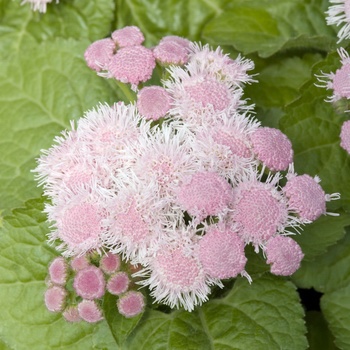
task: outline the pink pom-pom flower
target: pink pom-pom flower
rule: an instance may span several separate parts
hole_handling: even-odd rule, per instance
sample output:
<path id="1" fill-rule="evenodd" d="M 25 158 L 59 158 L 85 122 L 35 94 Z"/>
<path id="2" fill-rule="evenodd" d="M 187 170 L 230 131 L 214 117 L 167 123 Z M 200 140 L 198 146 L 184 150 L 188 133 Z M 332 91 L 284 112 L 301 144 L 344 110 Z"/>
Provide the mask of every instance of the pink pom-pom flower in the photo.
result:
<path id="1" fill-rule="evenodd" d="M 130 46 L 141 45 L 144 41 L 145 39 L 143 34 L 140 29 L 136 26 L 127 26 L 120 29 L 114 31 L 111 35 L 112 38 L 119 48 Z"/>
<path id="2" fill-rule="evenodd" d="M 293 162 L 293 154 L 292 145 L 290 141 L 287 136 L 277 129 L 266 127 L 261 127 L 254 131 L 250 136 L 253 147 L 253 150 L 259 160 L 271 170 L 276 171 L 287 170 L 289 165 Z"/>
<path id="3" fill-rule="evenodd" d="M 300 266 L 301 261 L 304 256 L 300 247 L 291 237 L 277 235 L 269 240 L 266 245 L 265 251 L 267 259 L 267 263 L 271 264 L 271 273 L 276 275 L 289 276 L 293 274 Z"/>
<path id="4" fill-rule="evenodd" d="M 105 291 L 105 280 L 103 272 L 98 268 L 94 266 L 90 266 L 82 270 L 78 271 L 74 279 L 73 287 L 78 295 L 85 299 L 90 299 L 88 300 L 100 298 L 104 295 Z"/>
<path id="5" fill-rule="evenodd" d="M 115 49 L 115 44 L 111 38 L 106 38 L 94 42 L 87 48 L 84 54 L 84 57 L 88 67 L 98 72 L 107 69 L 108 64 L 114 53 Z"/>
<path id="6" fill-rule="evenodd" d="M 171 107 L 171 97 L 169 93 L 163 88 L 158 86 L 148 86 L 150 87 L 145 87 L 140 90 L 137 96 L 137 106 L 139 111 L 141 115 L 147 119 L 157 120 L 163 117 L 167 114 Z"/>
<path id="7" fill-rule="evenodd" d="M 118 310 L 121 314 L 127 318 L 135 317 L 136 316 L 143 312 L 145 305 L 145 300 L 143 295 L 141 292 L 133 291 L 129 291 L 129 292 L 120 297 L 117 303 Z"/>
<path id="8" fill-rule="evenodd" d="M 78 305 L 78 311 L 80 318 L 89 323 L 95 323 L 103 319 L 102 311 L 96 303 L 95 301 L 91 300 L 82 300 Z"/>

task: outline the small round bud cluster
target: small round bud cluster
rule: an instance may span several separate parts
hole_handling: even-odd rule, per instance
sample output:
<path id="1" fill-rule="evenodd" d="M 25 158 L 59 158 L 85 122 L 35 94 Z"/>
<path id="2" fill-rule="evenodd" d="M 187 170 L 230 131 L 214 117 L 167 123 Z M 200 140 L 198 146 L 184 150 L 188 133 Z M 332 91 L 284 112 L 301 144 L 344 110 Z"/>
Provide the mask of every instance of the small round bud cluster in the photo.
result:
<path id="1" fill-rule="evenodd" d="M 49 267 L 47 283 L 48 287 L 44 297 L 46 306 L 49 311 L 57 313 L 62 313 L 63 317 L 69 322 L 74 322 L 85 321 L 89 323 L 95 323 L 104 319 L 101 303 L 102 299 L 107 291 L 112 294 L 118 296 L 118 300 L 116 306 L 121 314 L 127 317 L 133 317 L 143 312 L 145 303 L 142 293 L 133 291 L 130 287 L 133 285 L 128 272 L 121 270 L 122 266 L 120 256 L 116 254 L 108 253 L 101 256 L 92 252 L 85 255 L 66 259 L 62 257 L 58 257 L 53 260 Z M 127 265 L 122 267 L 129 270 Z"/>

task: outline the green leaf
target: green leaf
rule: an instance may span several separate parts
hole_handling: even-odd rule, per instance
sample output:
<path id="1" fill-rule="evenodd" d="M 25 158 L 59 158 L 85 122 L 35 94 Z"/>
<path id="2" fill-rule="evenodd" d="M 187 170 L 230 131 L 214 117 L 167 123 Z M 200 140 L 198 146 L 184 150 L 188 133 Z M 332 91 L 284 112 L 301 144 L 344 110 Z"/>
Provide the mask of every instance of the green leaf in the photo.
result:
<path id="1" fill-rule="evenodd" d="M 109 35 L 111 28 L 110 28 L 114 15 L 114 3 L 112 0 L 102 1 L 90 1 L 86 2 L 77 0 L 66 1 L 62 0 L 57 5 L 55 1 L 47 5 L 47 12 L 44 14 L 32 11 L 29 4 L 21 5 L 21 1 L 0 0 L 0 41 L 1 55 L 8 57 L 11 53 L 16 52 L 23 46 L 29 48 L 37 42 L 45 41 L 54 39 L 58 37 L 69 38 L 73 38 L 79 40 L 86 39 L 91 42 Z"/>
<path id="2" fill-rule="evenodd" d="M 305 253 L 304 261 L 308 261 L 312 260 L 319 255 L 325 252 L 328 247 L 334 244 L 344 236 L 346 226 L 350 225 L 350 215 L 340 210 L 340 215 L 335 217 L 333 216 L 322 216 L 314 222 L 308 225 L 306 225 L 300 235 L 296 235 L 292 237 L 301 245 L 304 255 Z"/>
<path id="3" fill-rule="evenodd" d="M 334 338 L 332 334 L 329 330 L 327 323 L 322 313 L 318 311 L 308 311 L 305 318 L 308 329 L 307 337 L 309 344 L 309 349 L 312 350 L 326 349 L 329 350 L 335 350 L 339 349 L 334 345 Z"/>
<path id="4" fill-rule="evenodd" d="M 191 40 L 200 40 L 202 30 L 207 21 L 223 12 L 224 5 L 230 2 L 227 0 L 156 0 L 130 0 L 126 1 L 122 0 L 118 0 L 116 8 L 116 21 L 115 28 L 120 28 L 129 25 L 136 25 L 141 29 L 146 38 L 146 45 L 156 45 L 161 38 L 166 35 L 177 35 L 185 37 Z"/>
<path id="5" fill-rule="evenodd" d="M 223 13 L 215 18 L 207 24 L 203 31 L 203 37 L 213 43 L 223 45 L 231 45 L 245 54 L 256 52 L 262 57 L 268 57 L 281 50 L 292 48 L 305 49 L 327 50 L 335 46 L 335 38 L 334 31 L 326 24 L 324 11 L 327 9 L 327 1 L 313 0 L 306 2 L 302 0 L 282 0 L 278 1 L 268 0 L 234 0 L 230 4 Z"/>
<path id="6" fill-rule="evenodd" d="M 280 121 L 281 130 L 289 137 L 292 142 L 295 156 L 295 168 L 298 174 L 308 173 L 312 176 L 317 175 L 322 179 L 321 185 L 326 193 L 341 193 L 341 199 L 327 204 L 328 211 L 337 211 L 341 206 L 346 211 L 350 211 L 350 186 L 346 185 L 350 183 L 350 158 L 348 153 L 340 147 L 340 140 L 339 136 L 342 123 L 348 117 L 343 114 L 338 114 L 332 104 L 325 102 L 325 100 L 331 93 L 325 89 L 315 86 L 318 80 L 314 77 L 301 89 L 301 97 L 287 107 L 285 116 Z M 335 71 L 335 67 L 340 65 L 338 55 L 332 54 L 324 61 L 314 66 L 313 75 Z"/>
<path id="7" fill-rule="evenodd" d="M 321 308 L 328 323 L 329 327 L 333 334 L 335 338 L 335 344 L 341 349 L 350 349 L 350 284 L 343 288 L 330 293 L 325 294 L 321 299 Z"/>
<path id="8" fill-rule="evenodd" d="M 122 346 L 125 342 L 128 337 L 137 325 L 142 317 L 143 313 L 131 318 L 126 318 L 120 314 L 117 310 L 117 297 L 114 296 L 108 293 L 106 293 L 104 297 L 103 306 L 104 313 L 106 320 L 113 335 L 116 343 L 123 348 Z"/>
<path id="9" fill-rule="evenodd" d="M 327 252 L 319 256 L 314 261 L 303 261 L 299 270 L 293 275 L 293 279 L 297 285 L 303 288 L 313 288 L 321 293 L 331 292 L 350 284 L 350 228 L 348 227 L 346 236 L 336 244 L 330 247 Z"/>
<path id="10" fill-rule="evenodd" d="M 29 50 L 23 50 L 9 60 L 0 62 L 0 160 L 1 164 L 0 173 L 0 209 L 10 209 L 22 204 L 27 199 L 40 196 L 41 192 L 36 183 L 30 170 L 36 167 L 35 158 L 39 156 L 40 150 L 48 148 L 52 145 L 54 137 L 64 129 L 69 128 L 69 120 L 75 120 L 82 116 L 85 111 L 97 105 L 100 101 L 110 103 L 118 100 L 116 85 L 98 76 L 86 66 L 83 56 L 84 51 L 89 44 L 86 40 L 80 42 L 72 41 L 58 40 L 48 43 L 35 45 Z"/>
<path id="11" fill-rule="evenodd" d="M 44 204 L 42 199 L 28 201 L 25 208 L 13 210 L 13 216 L 4 218 L 4 226 L 0 233 L 0 306 L 1 310 L 0 333 L 0 339 L 10 348 L 21 350 L 33 349 L 37 350 L 56 349 L 117 349 L 109 327 L 105 321 L 92 325 L 83 322 L 76 324 L 68 324 L 61 315 L 50 313 L 45 307 L 43 298 L 46 287 L 45 280 L 49 263 L 57 254 L 54 250 L 45 244 L 46 234 L 49 230 L 46 221 L 46 215 L 42 213 Z"/>
<path id="12" fill-rule="evenodd" d="M 298 295 L 293 284 L 282 279 L 268 275 L 259 279 L 255 279 L 251 285 L 243 278 L 238 279 L 229 294 L 222 299 L 216 299 L 209 301 L 192 313 L 187 313 L 183 311 L 176 311 L 169 314 L 163 314 L 157 311 L 148 311 L 136 329 L 134 335 L 129 341 L 130 349 L 215 349 L 252 349 L 257 350 L 264 349 L 283 349 L 288 343 L 288 350 L 299 350 L 307 348 L 307 342 L 304 335 L 306 331 L 303 319 L 303 310 L 299 302 Z"/>

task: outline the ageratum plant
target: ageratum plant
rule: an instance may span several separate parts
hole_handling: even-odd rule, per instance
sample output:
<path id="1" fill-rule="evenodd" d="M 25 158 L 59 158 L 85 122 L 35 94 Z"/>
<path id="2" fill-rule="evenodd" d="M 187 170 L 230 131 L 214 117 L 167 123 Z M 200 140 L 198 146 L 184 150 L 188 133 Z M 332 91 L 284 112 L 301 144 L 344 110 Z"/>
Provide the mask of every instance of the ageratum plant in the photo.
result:
<path id="1" fill-rule="evenodd" d="M 4 38 L 0 46 L 13 54 L 2 56 L 2 118 L 13 117 L 3 128 L 4 158 L 2 192 L 4 215 L 0 246 L 0 264 L 4 269 L 1 297 L 5 321 L 0 323 L 0 338 L 6 348 L 33 349 L 61 348 L 194 349 L 244 348 L 249 349 L 319 349 L 325 346 L 346 348 L 347 319 L 342 309 L 346 310 L 348 283 L 347 279 L 349 207 L 348 103 L 347 78 L 348 50 L 336 46 L 338 40 L 346 39 L 346 2 L 304 4 L 298 0 L 248 2 L 238 1 L 194 4 L 188 11 L 185 3 L 168 3 L 166 9 L 139 0 L 122 5 L 113 1 L 85 4 L 24 1 L 22 7 L 15 3 L 3 5 Z M 338 37 L 331 25 L 345 25 Z M 22 26 L 13 19 L 23 17 Z M 309 293 L 317 300 L 305 299 Z"/>

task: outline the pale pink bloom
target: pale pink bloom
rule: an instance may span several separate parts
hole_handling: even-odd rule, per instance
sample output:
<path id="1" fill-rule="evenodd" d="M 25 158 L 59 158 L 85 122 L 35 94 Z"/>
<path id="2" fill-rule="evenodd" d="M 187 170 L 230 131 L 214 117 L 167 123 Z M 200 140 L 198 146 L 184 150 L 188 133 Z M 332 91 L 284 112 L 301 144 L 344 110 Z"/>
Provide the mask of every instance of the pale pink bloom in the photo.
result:
<path id="1" fill-rule="evenodd" d="M 149 250 L 158 245 L 158 240 L 163 234 L 163 226 L 166 226 L 169 220 L 164 209 L 167 203 L 157 196 L 157 187 L 150 179 L 150 183 L 142 183 L 132 177 L 130 177 L 126 185 L 120 184 L 118 193 L 109 204 L 110 208 L 110 231 L 105 237 L 104 243 L 113 254 L 122 254 L 125 259 L 138 262 L 145 258 L 149 254 Z"/>
<path id="2" fill-rule="evenodd" d="M 213 226 L 213 227 L 209 226 L 205 234 L 199 242 L 199 258 L 204 270 L 210 277 L 222 279 L 233 278 L 239 274 L 244 273 L 244 269 L 247 261 L 244 251 L 244 241 L 239 237 L 235 231 L 229 230 L 224 227 Z"/>
<path id="3" fill-rule="evenodd" d="M 75 271 L 78 271 L 87 268 L 90 264 L 90 263 L 86 255 L 82 255 L 84 256 L 79 256 L 72 258 L 71 262 L 70 263 L 71 268 Z"/>
<path id="4" fill-rule="evenodd" d="M 145 269 L 133 275 L 146 278 L 139 282 L 140 285 L 149 286 L 151 292 L 151 296 L 155 298 L 155 302 L 167 303 L 171 308 L 184 306 L 185 310 L 192 311 L 195 306 L 199 305 L 208 300 L 208 295 L 210 291 L 209 285 L 216 283 L 221 286 L 220 282 L 212 279 L 206 274 L 199 260 L 197 251 L 192 244 L 184 242 L 178 238 L 179 243 L 169 244 L 164 246 L 160 246 L 156 254 L 148 259 L 148 265 Z"/>
<path id="5" fill-rule="evenodd" d="M 82 255 L 91 250 L 97 249 L 98 250 L 102 247 L 104 236 L 108 229 L 106 222 L 106 206 L 104 202 L 106 198 L 96 192 L 89 189 L 80 188 L 77 193 L 73 193 L 68 190 L 64 190 L 59 202 L 54 205 L 46 204 L 45 211 L 48 215 L 48 219 L 53 222 L 56 228 L 49 235 L 49 243 L 52 243 L 58 239 L 63 242 L 56 249 L 63 251 L 62 255 L 67 256 Z"/>
<path id="6" fill-rule="evenodd" d="M 150 79 L 156 64 L 154 56 L 151 50 L 141 45 L 130 46 L 119 49 L 109 62 L 108 69 L 108 76 L 125 83 L 129 83 L 136 87 L 141 82 L 145 82 Z"/>
<path id="7" fill-rule="evenodd" d="M 115 51 L 116 46 L 113 40 L 109 38 L 98 40 L 89 45 L 84 54 L 84 57 L 88 67 L 98 72 L 102 70 L 106 70 L 111 59 Z"/>
<path id="8" fill-rule="evenodd" d="M 143 312 L 145 307 L 145 299 L 142 293 L 141 292 L 133 291 L 129 291 L 129 292 L 120 297 L 117 303 L 118 310 L 120 314 L 121 314 L 127 318 L 135 317 L 136 316 Z"/>
<path id="9" fill-rule="evenodd" d="M 168 35 L 170 36 L 164 36 L 160 41 L 160 43 L 167 42 L 174 42 L 183 47 L 188 48 L 190 47 L 191 40 L 190 42 L 188 39 L 178 36 L 172 35 Z"/>
<path id="10" fill-rule="evenodd" d="M 243 59 L 239 54 L 236 59 L 231 59 L 228 55 L 223 53 L 222 49 L 219 46 L 215 51 L 207 44 L 203 46 L 199 43 L 190 43 L 190 56 L 188 65 L 189 71 L 194 71 L 201 72 L 215 76 L 219 79 L 235 85 L 240 86 L 243 84 L 250 83 L 256 81 L 246 73 L 254 68 L 254 62 L 248 59 Z"/>
<path id="11" fill-rule="evenodd" d="M 172 196 L 174 196 L 174 192 L 184 177 L 194 173 L 198 167 L 196 156 L 192 151 L 192 139 L 187 128 L 177 128 L 176 124 L 163 122 L 161 128 L 156 127 L 142 133 L 138 141 L 132 145 L 133 147 L 128 149 L 125 155 L 126 162 L 132 169 L 141 182 L 146 184 L 154 182 L 158 188 L 153 192 L 158 194 L 160 198 L 166 201 Z"/>
<path id="12" fill-rule="evenodd" d="M 337 69 L 335 73 L 323 73 L 316 76 L 319 82 L 323 84 L 315 84 L 316 86 L 324 88 L 328 90 L 333 90 L 333 95 L 328 97 L 325 102 L 335 102 L 343 98 L 350 99 L 350 60 L 349 55 L 344 48 L 339 48 L 338 53 L 341 59 L 341 68 Z"/>
<path id="13" fill-rule="evenodd" d="M 278 233 L 286 233 L 286 227 L 299 227 L 300 221 L 291 215 L 288 207 L 287 200 L 278 189 L 278 183 L 280 179 L 280 174 L 278 173 L 273 176 L 269 175 L 266 182 L 261 182 L 262 172 L 256 179 L 253 175 L 244 179 L 233 188 L 233 198 L 232 211 L 229 216 L 228 222 L 234 222 L 234 227 L 238 229 L 238 234 L 243 238 L 246 243 L 252 243 L 257 251 L 265 242 Z"/>
<path id="14" fill-rule="evenodd" d="M 188 62 L 188 48 L 177 43 L 176 41 L 166 40 L 167 41 L 162 41 L 153 49 L 153 53 L 156 60 L 162 65 L 182 65 Z"/>
<path id="15" fill-rule="evenodd" d="M 82 320 L 79 314 L 77 306 L 70 306 L 66 308 L 62 314 L 66 321 L 74 323 L 76 322 L 80 322 Z"/>
<path id="16" fill-rule="evenodd" d="M 201 114 L 209 115 L 238 110 L 245 103 L 241 101 L 242 94 L 242 90 L 230 83 L 220 80 L 215 76 L 200 72 L 193 72 L 188 70 L 186 65 L 184 68 L 176 66 L 171 66 L 167 69 L 170 74 L 170 78 L 163 82 L 165 89 L 169 92 L 173 99 L 172 108 L 169 113 L 176 119 L 182 119 L 186 121 L 191 118 L 194 119 L 196 115 Z"/>
<path id="17" fill-rule="evenodd" d="M 107 287 L 106 287 L 109 292 L 114 295 L 119 295 L 125 293 L 128 289 L 130 281 L 128 274 L 125 272 L 118 272 L 110 277 L 107 283 Z"/>
<path id="18" fill-rule="evenodd" d="M 57 257 L 50 263 L 49 270 L 49 274 L 50 282 L 55 283 L 53 284 L 63 285 L 65 284 L 67 280 L 67 276 L 68 268 L 66 261 L 63 257 Z"/>
<path id="19" fill-rule="evenodd" d="M 46 290 L 45 295 L 45 304 L 48 310 L 52 312 L 61 312 L 64 308 L 66 302 L 67 292 L 63 287 L 59 286 L 52 286 Z"/>
<path id="20" fill-rule="evenodd" d="M 22 0 L 21 5 L 28 3 L 31 5 L 31 9 L 38 12 L 45 13 L 47 9 L 47 4 L 52 2 L 52 0 Z M 56 3 L 60 2 L 58 1 L 60 0 L 56 0 Z"/>
<path id="21" fill-rule="evenodd" d="M 111 36 L 114 41 L 118 46 L 120 48 L 124 47 L 131 46 L 141 45 L 144 41 L 145 39 L 143 34 L 140 29 L 136 26 L 127 26 L 112 32 Z"/>
<path id="22" fill-rule="evenodd" d="M 78 305 L 78 311 L 80 318 L 89 323 L 95 323 L 102 320 L 103 316 L 101 310 L 94 300 L 82 300 Z"/>
<path id="23" fill-rule="evenodd" d="M 171 105 L 171 97 L 167 91 L 163 88 L 158 86 L 148 86 L 150 87 L 145 87 L 140 90 L 137 96 L 137 105 L 139 112 L 144 118 L 148 119 L 157 120 L 163 117 L 167 114 L 170 109 Z"/>
<path id="24" fill-rule="evenodd" d="M 272 171 L 276 171 L 287 170 L 289 166 L 293 161 L 293 154 L 292 145 L 288 137 L 284 134 L 278 129 L 266 127 L 260 127 L 251 134 L 250 137 L 253 148 L 253 152 L 255 153 L 258 160 L 259 160 Z"/>
<path id="25" fill-rule="evenodd" d="M 225 179 L 216 173 L 212 172 L 197 172 L 190 177 L 189 180 L 179 187 L 177 194 L 177 201 L 181 208 L 199 221 L 201 221 L 208 216 L 224 215 L 228 211 L 228 207 L 232 201 L 232 187 Z"/>
<path id="26" fill-rule="evenodd" d="M 77 294 L 78 295 L 85 299 L 91 300 L 100 298 L 104 295 L 105 291 L 105 279 L 102 270 L 93 265 L 81 270 L 79 270 L 74 278 L 73 286 Z"/>
<path id="27" fill-rule="evenodd" d="M 301 261 L 304 256 L 300 247 L 292 238 L 284 236 L 278 235 L 268 240 L 265 248 L 265 252 L 267 259 L 267 263 L 271 264 L 271 273 L 276 275 L 289 276 L 293 274 L 300 266 Z"/>
<path id="28" fill-rule="evenodd" d="M 283 189 L 286 197 L 288 198 L 289 208 L 296 213 L 302 222 L 309 223 L 315 220 L 321 216 L 326 214 L 326 201 L 328 201 L 339 198 L 339 194 L 327 195 L 319 184 L 320 180 L 317 176 L 313 178 L 306 174 L 297 176 L 296 174 L 289 174 L 287 183 Z"/>
<path id="29" fill-rule="evenodd" d="M 327 16 L 326 19 L 328 25 L 336 25 L 337 27 L 341 26 L 341 27 L 337 34 L 338 38 L 339 38 L 338 43 L 343 40 L 350 38 L 350 0 L 330 0 L 330 4 L 336 4 L 329 7 L 328 11 L 326 12 Z"/>
<path id="30" fill-rule="evenodd" d="M 119 255 L 113 254 L 110 252 L 101 257 L 99 266 L 101 270 L 105 272 L 107 274 L 111 274 L 118 270 L 119 269 L 121 264 L 121 260 Z"/>
<path id="31" fill-rule="evenodd" d="M 230 115 L 222 114 L 215 118 L 212 122 L 208 122 L 208 126 L 204 123 L 192 129 L 195 133 L 195 142 L 193 142 L 193 150 L 197 157 L 199 166 L 207 171 L 214 171 L 228 180 L 233 184 L 237 182 L 237 178 L 241 177 L 245 173 L 250 173 L 251 166 L 259 163 L 253 156 L 252 148 L 250 140 L 250 134 L 254 132 L 259 126 L 258 122 L 249 118 L 247 115 L 241 114 Z"/>
<path id="32" fill-rule="evenodd" d="M 343 122 L 341 129 L 340 138 L 341 139 L 340 146 L 350 154 L 350 120 Z"/>

